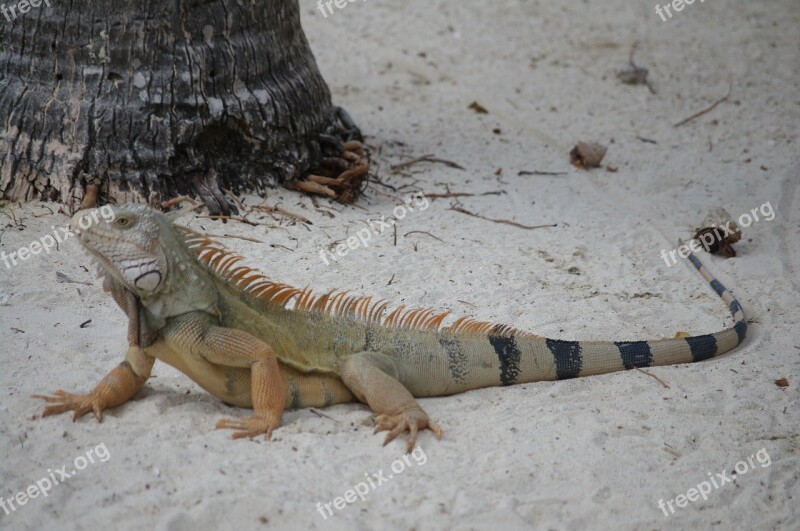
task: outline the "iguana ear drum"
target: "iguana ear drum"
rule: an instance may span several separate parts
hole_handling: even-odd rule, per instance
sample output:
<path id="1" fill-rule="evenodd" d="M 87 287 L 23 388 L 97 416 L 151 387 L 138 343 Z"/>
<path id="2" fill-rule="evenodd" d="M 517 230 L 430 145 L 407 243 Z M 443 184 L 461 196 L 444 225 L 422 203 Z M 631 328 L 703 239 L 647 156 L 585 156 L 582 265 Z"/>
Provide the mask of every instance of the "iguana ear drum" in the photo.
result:
<path id="1" fill-rule="evenodd" d="M 152 292 L 158 287 L 161 281 L 161 276 L 160 272 L 156 271 L 152 271 L 141 275 L 135 279 L 134 284 L 137 288 L 145 291 Z"/>

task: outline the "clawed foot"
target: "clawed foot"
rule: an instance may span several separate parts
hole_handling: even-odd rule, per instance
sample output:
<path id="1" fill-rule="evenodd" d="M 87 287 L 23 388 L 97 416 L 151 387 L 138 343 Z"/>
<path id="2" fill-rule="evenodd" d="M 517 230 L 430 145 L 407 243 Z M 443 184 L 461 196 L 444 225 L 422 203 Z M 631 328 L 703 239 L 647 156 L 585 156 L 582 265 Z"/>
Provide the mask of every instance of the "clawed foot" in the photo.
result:
<path id="1" fill-rule="evenodd" d="M 34 398 L 41 399 L 48 403 L 55 404 L 45 408 L 42 416 L 45 417 L 62 413 L 68 411 L 74 411 L 73 420 L 74 421 L 92 411 L 98 422 L 102 421 L 102 412 L 105 408 L 101 398 L 92 394 L 86 395 L 78 395 L 66 392 L 62 390 L 58 390 L 53 393 L 56 396 L 40 395 L 38 394 L 30 395 Z"/>
<path id="2" fill-rule="evenodd" d="M 374 433 L 385 431 L 389 432 L 386 436 L 383 444 L 384 446 L 405 432 L 409 432 L 406 448 L 408 453 L 411 453 L 415 447 L 418 431 L 422 429 L 429 429 L 434 432 L 437 439 L 441 439 L 443 433 L 440 427 L 428 417 L 428 416 L 421 408 L 414 408 L 397 414 L 391 415 L 382 414 L 377 417 Z"/>
<path id="3" fill-rule="evenodd" d="M 216 425 L 216 429 L 227 429 L 238 430 L 232 434 L 232 439 L 251 438 L 264 434 L 267 440 L 270 440 L 273 429 L 279 426 L 280 422 L 265 416 L 258 416 L 254 415 L 248 418 L 224 418 L 219 420 Z"/>

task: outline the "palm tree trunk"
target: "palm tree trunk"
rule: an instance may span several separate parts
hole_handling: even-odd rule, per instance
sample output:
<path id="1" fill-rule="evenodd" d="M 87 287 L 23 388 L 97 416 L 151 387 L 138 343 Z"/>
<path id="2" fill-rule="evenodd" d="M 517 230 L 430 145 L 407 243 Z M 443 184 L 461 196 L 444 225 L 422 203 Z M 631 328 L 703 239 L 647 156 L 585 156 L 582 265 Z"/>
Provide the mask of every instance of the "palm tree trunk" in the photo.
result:
<path id="1" fill-rule="evenodd" d="M 13 200 L 53 199 L 75 207 L 89 190 L 98 190 L 101 202 L 148 202 L 155 205 L 177 195 L 199 195 L 214 213 L 228 213 L 232 207 L 221 190 L 262 192 L 274 182 L 350 202 L 356 199 L 368 169 L 367 156 L 359 142 L 360 133 L 346 113 L 333 104 L 302 30 L 297 0 L 254 0 L 249 2 L 160 0 L 125 2 L 118 0 L 27 0 L 18 4 L 5 3 L 0 23 L 0 196 Z"/>

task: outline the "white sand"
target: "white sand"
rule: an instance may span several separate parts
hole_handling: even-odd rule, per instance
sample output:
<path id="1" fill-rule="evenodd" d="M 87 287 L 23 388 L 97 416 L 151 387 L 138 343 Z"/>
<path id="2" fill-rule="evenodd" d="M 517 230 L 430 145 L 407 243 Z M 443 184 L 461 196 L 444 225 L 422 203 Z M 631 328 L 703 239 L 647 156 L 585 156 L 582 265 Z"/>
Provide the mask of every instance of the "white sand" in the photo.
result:
<path id="1" fill-rule="evenodd" d="M 102 425 L 87 417 L 73 424 L 67 416 L 39 419 L 43 405 L 28 395 L 60 389 L 85 392 L 123 358 L 126 323 L 91 271 L 86 257 L 71 240 L 49 256 L 36 256 L 10 270 L 0 265 L 0 307 L 2 400 L 0 404 L 1 497 L 7 499 L 101 443 L 111 454 L 8 515 L 0 511 L 2 529 L 334 529 L 583 529 L 757 529 L 797 529 L 800 499 L 800 335 L 798 331 L 800 212 L 798 145 L 800 65 L 800 10 L 796 0 L 750 3 L 721 0 L 688 6 L 666 23 L 657 18 L 651 5 L 619 0 L 580 2 L 371 1 L 353 3 L 325 19 L 304 0 L 304 26 L 336 102 L 348 108 L 378 150 L 375 166 L 387 184 L 434 193 L 506 190 L 507 194 L 461 198 L 464 209 L 526 224 L 558 223 L 558 227 L 531 231 L 492 223 L 450 210 L 447 198 L 399 222 L 396 247 L 390 232 L 328 267 L 319 259 L 319 250 L 395 208 L 386 188 L 372 185 L 360 208 L 340 208 L 332 220 L 313 208 L 310 199 L 284 190 L 271 191 L 266 201 L 310 217 L 314 226 L 289 225 L 279 229 L 185 219 L 210 231 L 255 237 L 265 244 L 226 238 L 226 243 L 277 279 L 324 290 L 339 286 L 417 306 L 435 306 L 565 339 L 631 339 L 716 331 L 732 324 L 723 304 L 687 264 L 667 267 L 658 252 L 691 233 L 710 207 L 722 206 L 736 216 L 769 201 L 777 217 L 747 227 L 735 259 L 701 256 L 742 303 L 752 324 L 745 344 L 724 357 L 698 364 L 650 369 L 670 387 L 638 372 L 481 390 L 420 402 L 446 432 L 439 443 L 426 431 L 418 441 L 426 456 L 325 521 L 316 509 L 381 469 L 385 477 L 404 447 L 371 434 L 366 406 L 355 404 L 332 407 L 318 415 L 309 410 L 290 411 L 270 442 L 230 441 L 228 432 L 213 430 L 217 418 L 249 412 L 226 407 L 174 369 L 157 363 L 154 377 L 134 401 L 106 414 Z M 14 251 L 68 220 L 38 203 L 3 207 L 2 251 Z M 764 447 L 771 459 L 666 518 L 657 505 L 746 459 Z M 605 161 L 620 171 L 578 171 L 567 163 L 567 152 L 578 139 L 610 145 Z M 642 41 L 635 62 L 649 68 L 658 96 L 641 86 L 620 85 L 614 74 L 636 39 Z M 387 166 L 428 152 L 460 163 L 466 171 L 422 163 L 399 175 Z M 679 129 L 671 126 L 724 95 L 732 81 L 731 101 Z M 519 170 L 566 171 L 564 176 L 517 176 Z M 90 285 L 56 283 L 56 271 Z M 479 116 L 466 107 L 476 100 L 490 112 Z M 773 381 L 786 377 L 790 387 L 781 389 Z M 24 229 L 9 226 L 12 212 Z"/>

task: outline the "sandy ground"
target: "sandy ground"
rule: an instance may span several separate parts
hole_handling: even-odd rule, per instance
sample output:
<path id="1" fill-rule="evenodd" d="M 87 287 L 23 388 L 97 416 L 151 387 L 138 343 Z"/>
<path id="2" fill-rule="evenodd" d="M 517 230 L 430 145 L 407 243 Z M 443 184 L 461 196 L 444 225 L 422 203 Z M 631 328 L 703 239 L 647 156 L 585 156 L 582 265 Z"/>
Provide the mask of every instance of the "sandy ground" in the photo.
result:
<path id="1" fill-rule="evenodd" d="M 264 244 L 229 238 L 224 242 L 276 279 L 321 290 L 341 287 L 411 305 L 438 307 L 564 339 L 631 339 L 711 332 L 732 324 L 724 306 L 686 263 L 668 267 L 658 254 L 692 233 L 710 207 L 723 206 L 736 217 L 769 202 L 776 217 L 747 226 L 736 259 L 702 256 L 743 305 L 752 324 L 745 344 L 724 357 L 698 364 L 650 369 L 670 387 L 638 372 L 480 390 L 421 402 L 446 432 L 441 442 L 424 432 L 417 453 L 403 463 L 400 442 L 383 447 L 372 433 L 367 407 L 356 404 L 288 412 L 272 441 L 234 441 L 212 427 L 219 417 L 248 414 L 224 405 L 164 363 L 134 401 L 107 413 L 102 425 L 87 417 L 73 424 L 67 416 L 38 419 L 43 406 L 28 395 L 60 389 L 85 392 L 123 357 L 126 326 L 121 313 L 104 293 L 74 240 L 10 269 L 0 266 L 0 394 L 1 502 L 63 468 L 73 476 L 0 518 L 2 529 L 446 529 L 796 529 L 800 509 L 800 336 L 798 329 L 800 210 L 798 147 L 800 64 L 800 6 L 795 0 L 695 2 L 663 23 L 649 5 L 617 0 L 579 2 L 375 1 L 352 3 L 326 18 L 303 0 L 304 27 L 336 101 L 350 110 L 375 148 L 375 167 L 386 186 L 372 185 L 359 207 L 345 208 L 280 190 L 244 201 L 279 205 L 310 218 L 312 226 L 263 218 L 257 227 L 184 217 L 192 227 L 258 239 Z M 504 194 L 460 198 L 463 208 L 490 217 L 558 226 L 530 231 L 454 212 L 450 199 L 437 199 L 398 222 L 396 239 L 391 230 L 326 266 L 318 252 L 381 216 L 390 217 L 401 196 L 416 190 Z M 35 204 L 2 208 L 2 251 L 10 252 L 66 224 L 56 205 Z M 567 154 L 578 139 L 609 145 L 604 163 L 619 170 L 580 171 L 569 165 Z M 635 62 L 649 68 L 656 96 L 643 86 L 622 85 L 613 74 L 639 39 Z M 667 517 L 657 506 L 720 474 L 733 479 Z M 368 475 L 376 487 L 326 519 L 318 511 Z M 388 166 L 426 153 L 457 162 L 464 170 L 426 162 L 395 173 Z M 672 125 L 724 96 L 732 84 L 730 100 L 679 129 Z M 517 175 L 522 170 L 566 172 L 558 176 Z M 488 110 L 486 115 L 467 109 L 474 100 Z M 58 272 L 79 283 L 56 282 Z"/>

